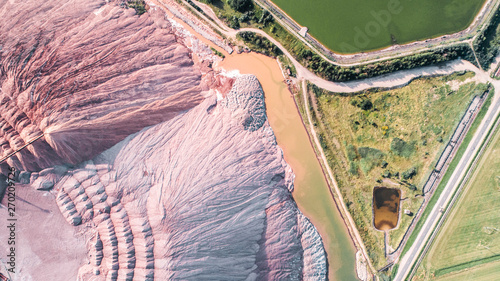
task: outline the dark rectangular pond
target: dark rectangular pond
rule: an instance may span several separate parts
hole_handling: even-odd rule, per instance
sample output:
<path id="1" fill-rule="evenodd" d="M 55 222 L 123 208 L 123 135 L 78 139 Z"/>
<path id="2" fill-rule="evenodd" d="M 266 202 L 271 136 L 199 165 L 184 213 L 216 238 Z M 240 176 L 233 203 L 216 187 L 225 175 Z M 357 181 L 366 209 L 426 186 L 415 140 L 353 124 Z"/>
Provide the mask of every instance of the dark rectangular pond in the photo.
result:
<path id="1" fill-rule="evenodd" d="M 400 206 L 401 193 L 400 189 L 381 187 L 375 187 L 373 193 L 373 215 L 374 225 L 376 229 L 383 231 L 391 230 L 397 226 L 399 218 Z"/>

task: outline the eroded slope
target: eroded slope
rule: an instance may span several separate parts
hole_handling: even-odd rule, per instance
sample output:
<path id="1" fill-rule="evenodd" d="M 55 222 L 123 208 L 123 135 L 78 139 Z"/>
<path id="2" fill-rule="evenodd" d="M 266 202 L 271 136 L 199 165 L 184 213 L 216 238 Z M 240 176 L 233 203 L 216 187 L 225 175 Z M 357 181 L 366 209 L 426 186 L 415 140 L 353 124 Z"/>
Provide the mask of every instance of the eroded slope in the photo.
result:
<path id="1" fill-rule="evenodd" d="M 133 9 L 124 9 L 119 0 L 110 2 L 98 0 L 34 1 L 0 1 L 0 126 L 0 156 L 6 156 L 37 136 L 44 134 L 43 138 L 9 159 L 9 164 L 24 170 L 37 170 L 61 163 L 77 163 L 87 160 L 143 128 L 169 119 L 201 102 L 203 98 L 200 93 L 207 89 L 202 80 L 203 66 L 193 64 L 190 52 L 187 47 L 178 41 L 170 24 L 161 11 L 152 11 L 139 17 Z"/>
<path id="2" fill-rule="evenodd" d="M 291 196 L 293 174 L 285 162 L 266 118 L 263 94 L 258 82 L 254 76 L 244 76 L 237 79 L 228 97 L 218 101 L 213 96 L 185 114 L 166 122 L 141 131 L 90 161 L 84 163 L 64 177 L 56 187 L 59 191 L 57 202 L 68 221 L 74 225 L 87 224 L 90 230 L 96 232 L 89 245 L 90 264 L 81 271 L 84 281 L 95 275 L 107 280 L 323 280 L 326 275 L 326 261 L 321 239 L 311 223 L 298 210 Z"/>

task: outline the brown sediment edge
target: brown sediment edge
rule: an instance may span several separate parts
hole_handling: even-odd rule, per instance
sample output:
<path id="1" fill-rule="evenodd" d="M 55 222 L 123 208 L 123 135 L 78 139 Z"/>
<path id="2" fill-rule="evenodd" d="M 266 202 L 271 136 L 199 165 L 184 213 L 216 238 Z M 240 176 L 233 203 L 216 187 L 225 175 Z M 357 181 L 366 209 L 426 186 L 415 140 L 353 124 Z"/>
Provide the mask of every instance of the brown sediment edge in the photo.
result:
<path id="1" fill-rule="evenodd" d="M 339 189 L 333 176 L 333 171 L 331 176 L 324 171 L 329 169 L 328 163 L 324 163 L 323 153 L 318 154 L 317 151 L 322 152 L 312 140 L 311 135 L 318 143 L 317 137 L 314 130 L 310 131 L 305 124 L 303 117 L 300 113 L 299 107 L 296 100 L 295 103 L 301 117 L 303 125 L 308 132 L 308 137 L 317 157 L 321 157 L 323 161 L 319 161 L 324 176 L 329 187 L 329 191 L 333 199 L 343 221 L 353 242 L 355 248 L 361 253 L 365 263 L 369 265 L 369 270 L 373 280 L 375 280 L 374 274 L 376 271 L 368 256 L 367 251 L 351 216 L 344 203 L 343 197 Z M 307 100 L 308 95 L 307 92 L 307 88 L 305 80 L 302 80 L 302 92 L 304 100 L 304 107 L 308 120 L 309 126 L 312 127 L 312 121 L 310 117 Z M 356 255 L 356 264 L 364 261 L 358 261 L 358 255 Z M 357 272 L 359 278 L 361 279 L 362 273 Z M 332 190 L 332 185 L 335 190 L 336 196 Z"/>
<path id="2" fill-rule="evenodd" d="M 353 245 L 356 250 L 362 252 L 364 257 L 364 262 L 368 264 L 371 269 L 372 275 L 375 270 L 371 264 L 366 253 L 362 240 L 357 241 L 355 238 L 357 233 L 360 240 L 359 234 L 357 230 L 353 230 L 349 224 L 345 214 L 341 210 L 341 205 L 343 201 L 339 203 L 332 190 L 332 186 L 326 173 L 322 162 L 318 161 L 322 168 L 322 172 L 327 184 L 329 187 L 329 191 L 332 197 L 339 212 L 340 216 L 346 225 L 347 231 L 353 242 Z M 307 132 L 308 131 L 304 121 L 303 117 L 300 113 L 299 107 L 296 100 L 294 98 L 295 106 L 298 111 L 303 125 Z M 309 141 L 312 147 L 315 151 L 316 157 L 318 154 L 311 138 L 311 134 L 309 132 L 308 135 Z M 165 5 L 156 5 L 166 12 L 171 16 L 174 15 L 167 9 L 165 9 Z M 203 37 L 195 29 L 188 25 L 191 28 L 187 28 L 188 30 L 191 29 L 194 31 L 196 37 Z M 182 18 L 175 17 L 184 27 L 187 23 L 184 22 Z M 214 42 L 207 40 L 213 44 L 216 45 Z M 160 3 L 165 1 L 167 0 L 160 0 Z M 158 1 L 151 0 L 150 1 L 156 2 Z M 359 277 L 361 275 L 357 272 Z"/>
<path id="3" fill-rule="evenodd" d="M 324 178 L 329 190 L 328 190 L 333 200 L 341 218 L 345 225 L 347 232 L 353 243 L 353 246 L 356 250 L 355 259 L 356 267 L 355 267 L 358 278 L 362 280 L 368 280 L 368 269 L 365 273 L 361 271 L 361 264 L 368 264 L 373 280 L 376 279 L 372 276 L 375 270 L 369 259 L 365 248 L 361 238 L 357 232 L 357 227 L 354 231 L 349 223 L 349 219 L 347 219 L 340 206 L 344 204 L 343 198 L 338 199 L 332 191 L 332 184 L 325 170 L 324 162 L 318 160 Z M 318 155 L 318 151 L 311 137 L 312 132 L 307 128 L 303 115 L 300 112 L 300 107 L 296 98 L 292 91 L 289 92 L 294 96 L 294 103 L 300 117 L 303 126 L 306 131 L 309 142 L 317 158 L 322 155 Z M 305 79 L 303 80 L 302 91 L 305 101 L 307 98 Z M 276 59 L 282 73 L 284 79 L 287 80 L 281 64 L 278 59 Z M 307 103 L 304 104 L 305 111 L 307 106 Z M 309 117 L 309 113 L 305 115 Z M 288 83 L 285 84 L 289 87 Z M 359 241 L 356 240 L 357 237 Z"/>

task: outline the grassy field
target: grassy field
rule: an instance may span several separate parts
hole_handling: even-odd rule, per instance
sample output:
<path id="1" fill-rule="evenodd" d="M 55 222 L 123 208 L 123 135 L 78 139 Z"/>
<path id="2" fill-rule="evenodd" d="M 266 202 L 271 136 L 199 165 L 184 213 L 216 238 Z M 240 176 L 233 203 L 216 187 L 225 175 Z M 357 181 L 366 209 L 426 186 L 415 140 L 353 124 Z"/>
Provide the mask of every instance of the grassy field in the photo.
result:
<path id="1" fill-rule="evenodd" d="M 472 21 L 486 0 L 441 0 L 399 1 L 377 0 L 373 1 L 357 0 L 346 1 L 342 0 L 321 0 L 312 2 L 297 0 L 271 0 L 301 25 L 309 27 L 309 33 L 333 51 L 344 53 L 352 53 L 376 49 L 396 44 L 401 44 L 457 32 L 466 28 Z"/>
<path id="2" fill-rule="evenodd" d="M 414 81 L 408 86 L 390 91 L 366 92 L 350 95 L 332 94 L 309 85 L 313 116 L 318 134 L 329 163 L 334 172 L 348 207 L 364 240 L 375 266 L 382 266 L 384 262 L 383 244 L 383 234 L 372 227 L 372 191 L 374 186 L 400 187 L 402 191 L 402 208 L 416 212 L 422 201 L 421 197 L 415 197 L 420 191 L 422 186 L 473 95 L 484 91 L 485 85 L 467 81 L 475 74 L 467 73 L 443 77 L 420 79 Z M 390 231 L 390 245 L 395 249 L 411 220 L 410 216 L 402 215 L 399 227 L 395 230 Z"/>
<path id="3" fill-rule="evenodd" d="M 408 240 L 405 246 L 401 255 L 402 256 L 407 252 L 413 243 L 417 236 L 420 230 L 431 211 L 433 207 L 437 202 L 439 197 L 446 185 L 448 181 L 466 150 L 481 122 L 490 107 L 493 96 L 494 95 L 490 94 L 485 101 L 481 109 L 463 140 L 461 145 L 455 155 L 448 168 L 446 172 L 435 191 L 422 215 L 415 228 Z M 392 271 L 395 273 L 395 270 Z"/>
<path id="4" fill-rule="evenodd" d="M 500 156 L 500 132 L 498 129 L 471 179 L 468 183 L 464 192 L 444 226 L 428 254 L 425 258 L 419 270 L 415 280 L 496 280 L 490 278 L 495 271 L 497 275 L 500 270 Z"/>
<path id="5" fill-rule="evenodd" d="M 500 271 L 500 261 L 496 261 L 478 266 L 470 269 L 457 272 L 438 278 L 435 280 L 444 281 L 464 281 L 468 280 L 481 281 L 487 281 L 498 280 L 498 275 Z M 424 279 L 424 276 L 419 277 Z"/>

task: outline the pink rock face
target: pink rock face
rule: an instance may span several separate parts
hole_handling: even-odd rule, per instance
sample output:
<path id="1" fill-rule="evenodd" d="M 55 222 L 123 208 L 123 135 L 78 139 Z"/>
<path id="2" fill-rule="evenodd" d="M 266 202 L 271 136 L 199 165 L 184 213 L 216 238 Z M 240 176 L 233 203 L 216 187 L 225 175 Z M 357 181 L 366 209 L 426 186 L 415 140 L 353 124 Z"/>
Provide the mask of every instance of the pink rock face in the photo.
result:
<path id="1" fill-rule="evenodd" d="M 202 83 L 201 67 L 193 63 L 189 49 L 177 41 L 169 22 L 160 11 L 137 15 L 134 10 L 120 7 L 120 1 L 108 3 L 100 0 L 32 1 L 0 1 L 0 126 L 0 158 L 8 155 L 39 135 L 45 136 L 9 159 L 9 164 L 24 170 L 37 170 L 63 163 L 78 163 L 91 158 L 144 127 L 168 120 L 200 103 L 203 99 L 201 92 L 208 89 Z"/>

